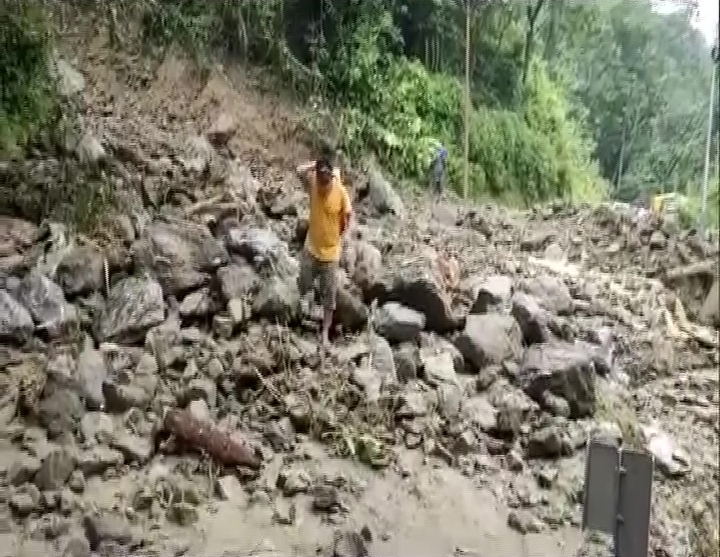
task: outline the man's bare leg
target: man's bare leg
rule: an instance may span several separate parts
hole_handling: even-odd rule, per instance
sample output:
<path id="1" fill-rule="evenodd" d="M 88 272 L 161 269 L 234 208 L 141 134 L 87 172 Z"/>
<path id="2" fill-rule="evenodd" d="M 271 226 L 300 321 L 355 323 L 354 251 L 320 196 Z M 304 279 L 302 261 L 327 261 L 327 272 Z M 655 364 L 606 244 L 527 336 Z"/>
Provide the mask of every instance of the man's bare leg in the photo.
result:
<path id="1" fill-rule="evenodd" d="M 334 312 L 330 309 L 324 308 L 323 311 L 323 316 L 321 338 L 321 347 L 323 351 L 329 350 L 329 333 L 332 322 Z"/>

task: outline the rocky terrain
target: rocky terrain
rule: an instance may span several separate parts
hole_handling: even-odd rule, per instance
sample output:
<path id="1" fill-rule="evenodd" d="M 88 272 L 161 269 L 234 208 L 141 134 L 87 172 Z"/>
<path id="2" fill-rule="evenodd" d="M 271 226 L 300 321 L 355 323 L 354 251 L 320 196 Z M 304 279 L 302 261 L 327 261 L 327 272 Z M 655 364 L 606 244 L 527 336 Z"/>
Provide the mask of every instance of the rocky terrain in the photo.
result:
<path id="1" fill-rule="evenodd" d="M 55 220 L 37 224 L 12 216 L 0 216 L 0 426 L 1 555 L 276 555 L 489 555 L 568 556 L 594 545 L 580 534 L 585 445 L 597 433 L 655 454 L 657 471 L 651 532 L 652 555 L 711 557 L 717 546 L 718 449 L 717 294 L 718 239 L 679 229 L 671 220 L 638 219 L 630 208 L 554 206 L 521 213 L 490 206 L 467 208 L 454 201 L 402 198 L 379 173 L 347 170 L 357 217 L 345 247 L 333 352 L 321 358 L 317 350 L 318 313 L 296 291 L 297 255 L 305 235 L 307 204 L 291 169 L 311 154 L 287 105 L 219 68 L 199 82 L 186 64 L 172 58 L 152 68 L 144 60 L 111 58 L 99 44 L 86 44 L 61 68 L 81 113 L 65 154 L 2 167 L 4 184 L 60 187 L 67 176 L 101 176 L 115 191 L 115 206 L 90 234 L 80 235 Z"/>

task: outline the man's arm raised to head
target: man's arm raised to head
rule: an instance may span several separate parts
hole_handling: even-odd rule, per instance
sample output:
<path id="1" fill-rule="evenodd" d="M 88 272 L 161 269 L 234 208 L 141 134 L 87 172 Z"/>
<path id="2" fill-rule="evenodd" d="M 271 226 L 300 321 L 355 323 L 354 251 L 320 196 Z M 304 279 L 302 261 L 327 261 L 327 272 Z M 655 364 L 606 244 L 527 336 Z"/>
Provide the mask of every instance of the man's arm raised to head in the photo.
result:
<path id="1" fill-rule="evenodd" d="M 340 232 L 342 236 L 349 228 L 352 216 L 352 206 L 348 192 L 344 185 L 341 182 L 342 193 L 343 191 L 342 211 L 340 219 Z"/>
<path id="2" fill-rule="evenodd" d="M 314 169 L 315 165 L 315 161 L 308 161 L 297 166 L 295 171 L 302 184 L 304 189 L 308 192 L 310 185 L 310 171 Z"/>

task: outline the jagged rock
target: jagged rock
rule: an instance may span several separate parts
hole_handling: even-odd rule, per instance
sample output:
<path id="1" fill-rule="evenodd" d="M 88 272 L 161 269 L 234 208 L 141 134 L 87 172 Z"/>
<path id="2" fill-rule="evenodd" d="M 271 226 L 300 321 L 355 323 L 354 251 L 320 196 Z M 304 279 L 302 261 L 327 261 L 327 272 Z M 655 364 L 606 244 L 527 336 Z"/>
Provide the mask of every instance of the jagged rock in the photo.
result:
<path id="1" fill-rule="evenodd" d="M 225 147 L 236 131 L 236 123 L 233 117 L 228 113 L 221 113 L 216 118 L 207 133 L 207 138 L 214 147 L 219 148 Z"/>
<path id="2" fill-rule="evenodd" d="M 376 332 L 390 341 L 399 343 L 414 340 L 423 329 L 425 325 L 425 315 L 396 302 L 388 302 L 381 307 L 375 319 Z"/>
<path id="3" fill-rule="evenodd" d="M 354 253 L 352 264 L 346 264 L 346 271 L 353 281 L 361 290 L 366 295 L 371 292 L 380 279 L 382 274 L 382 257 L 380 251 L 374 246 L 368 242 L 361 240 L 356 240 L 353 244 L 352 248 Z"/>
<path id="4" fill-rule="evenodd" d="M 27 341 L 33 334 L 35 327 L 31 314 L 26 308 L 5 290 L 0 289 L 0 339 L 8 340 L 19 343 Z"/>
<path id="5" fill-rule="evenodd" d="M 159 281 L 165 294 L 178 295 L 201 286 L 208 282 L 212 273 L 228 260 L 228 254 L 219 242 L 214 239 L 207 228 L 192 222 L 174 220 L 170 222 L 157 221 L 150 224 L 139 239 L 132 246 L 133 260 L 137 269 L 148 271 Z"/>
<path id="6" fill-rule="evenodd" d="M 51 336 L 57 336 L 67 333 L 69 328 L 78 321 L 78 314 L 76 308 L 67 302 L 61 288 L 41 273 L 34 271 L 25 277 L 20 284 L 18 291 L 18 297 L 23 306 L 28 309 L 39 329 L 46 331 Z"/>
<path id="7" fill-rule="evenodd" d="M 106 152 L 101 142 L 90 132 L 85 132 L 75 148 L 75 153 L 81 163 L 85 165 L 94 165 L 99 163 L 104 160 L 107 156 Z"/>
<path id="8" fill-rule="evenodd" d="M 272 321 L 276 320 L 285 323 L 292 321 L 299 315 L 301 298 L 299 290 L 295 281 L 278 277 L 272 277 L 261 287 L 253 303 L 253 312 L 257 317 L 264 318 Z"/>
<path id="9" fill-rule="evenodd" d="M 183 150 L 180 161 L 186 171 L 201 174 L 208 170 L 213 158 L 215 152 L 211 143 L 204 136 L 194 136 L 188 138 L 183 145 Z"/>
<path id="10" fill-rule="evenodd" d="M 227 301 L 234 299 L 241 299 L 255 292 L 261 283 L 260 278 L 252 266 L 244 262 L 241 264 L 234 263 L 219 269 L 217 275 L 220 284 L 221 292 Z"/>
<path id="11" fill-rule="evenodd" d="M 394 351 L 394 359 L 396 366 L 398 380 L 402 383 L 415 379 L 418 375 L 418 370 L 421 364 L 420 357 L 420 352 L 417 346 L 409 342 L 400 344 Z"/>
<path id="12" fill-rule="evenodd" d="M 344 281 L 339 281 L 339 285 L 337 293 L 335 318 L 340 325 L 347 331 L 356 331 L 362 328 L 367 324 L 369 313 L 368 309 L 358 295 L 352 291 L 352 285 L 348 284 Z"/>
<path id="13" fill-rule="evenodd" d="M 92 246 L 76 246 L 62 258 L 55 272 L 55 277 L 67 295 L 71 296 L 103 290 L 105 275 L 104 256 L 99 250 Z"/>
<path id="14" fill-rule="evenodd" d="M 372 168 L 368 173 L 367 191 L 372 204 L 380 214 L 390 213 L 401 217 L 405 211 L 403 202 L 390 183 L 382 174 L 379 170 Z"/>
<path id="15" fill-rule="evenodd" d="M 56 59 L 51 66 L 58 79 L 58 91 L 60 95 L 66 98 L 70 98 L 75 96 L 82 92 L 85 88 L 85 80 L 82 74 L 74 68 L 66 61 L 62 59 Z"/>
<path id="16" fill-rule="evenodd" d="M 81 397 L 83 398 L 88 409 L 99 409 L 103 407 L 105 402 L 103 392 L 103 383 L 107 376 L 107 369 L 105 360 L 101 352 L 95 349 L 92 339 L 86 335 L 84 342 L 83 348 L 78 357 L 77 364 L 77 376 L 79 389 Z"/>
<path id="17" fill-rule="evenodd" d="M 511 314 L 518 323 L 523 334 L 523 341 L 527 345 L 549 341 L 551 337 L 546 310 L 544 310 L 533 296 L 520 292 L 513 294 Z"/>
<path id="18" fill-rule="evenodd" d="M 24 251 L 34 243 L 38 235 L 38 227 L 34 224 L 26 220 L 8 216 L 0 215 L 0 258 L 10 256 Z"/>
<path id="19" fill-rule="evenodd" d="M 202 288 L 185 296 L 179 306 L 179 312 L 182 317 L 193 318 L 204 317 L 213 313 L 216 309 L 216 305 L 209 288 Z"/>
<path id="20" fill-rule="evenodd" d="M 563 441 L 561 433 L 557 427 L 551 426 L 537 431 L 532 434 L 528 440 L 527 451 L 528 458 L 555 458 L 561 456 L 563 449 Z"/>
<path id="21" fill-rule="evenodd" d="M 61 447 L 48 453 L 36 475 L 34 481 L 38 488 L 42 490 L 57 490 L 63 486 L 75 468 L 76 464 L 76 455 L 67 448 Z"/>
<path id="22" fill-rule="evenodd" d="M 159 283 L 150 277 L 128 277 L 117 282 L 110 290 L 106 304 L 96 322 L 96 331 L 100 341 L 110 341 L 122 343 L 132 343 L 143 339 L 147 330 L 163 322 L 165 318 L 165 306 L 162 289 Z"/>
<path id="23" fill-rule="evenodd" d="M 513 282 L 510 277 L 502 275 L 496 275 L 488 277 L 478 288 L 476 296 L 473 304 L 470 310 L 470 314 L 481 314 L 501 311 L 509 304 L 510 298 L 513 292 Z"/>
<path id="24" fill-rule="evenodd" d="M 436 386 L 444 383 L 451 384 L 457 384 L 457 379 L 452 355 L 447 351 L 438 351 L 428 348 L 420 349 L 421 372 L 421 376 L 425 382 L 432 386 Z"/>
<path id="25" fill-rule="evenodd" d="M 47 430 L 50 437 L 57 437 L 67 432 L 73 432 L 77 430 L 85 409 L 78 394 L 71 389 L 50 384 L 46 386 L 39 407 L 39 418 L 41 423 Z"/>
<path id="26" fill-rule="evenodd" d="M 570 407 L 571 416 L 576 418 L 594 414 L 596 401 L 595 372 L 591 356 L 580 346 L 568 343 L 560 342 L 553 344 L 537 344 L 528 348 L 521 366 L 519 381 L 526 393 L 541 405 L 547 392 L 565 399 Z"/>
<path id="27" fill-rule="evenodd" d="M 444 288 L 441 276 L 432 267 L 427 260 L 412 260 L 393 270 L 379 283 L 375 285 L 373 295 L 382 303 L 394 301 L 419 312 L 425 316 L 427 329 L 440 333 L 446 333 L 457 328 L 459 324 L 458 318 L 453 314 L 450 298 Z"/>
<path id="28" fill-rule="evenodd" d="M 571 314 L 573 307 L 573 300 L 568 288 L 560 279 L 547 275 L 540 275 L 538 277 L 521 282 L 521 289 L 535 297 L 543 307 L 554 314 L 561 315 L 567 315 Z"/>
<path id="29" fill-rule="evenodd" d="M 99 513 L 85 516 L 83 522 L 86 536 L 90 544 L 91 549 L 96 549 L 103 542 L 110 541 L 119 543 L 121 545 L 128 545 L 132 539 L 132 531 L 129 522 L 122 514 L 109 511 L 104 511 Z"/>
<path id="30" fill-rule="evenodd" d="M 519 326 L 513 317 L 504 315 L 490 314 L 468 315 L 464 331 L 457 337 L 455 344 L 467 362 L 479 370 L 488 365 L 501 363 L 505 360 L 521 358 L 522 350 L 521 342 L 522 334 Z"/>
<path id="31" fill-rule="evenodd" d="M 225 245 L 230 252 L 241 256 L 251 263 L 256 271 L 268 275 L 277 275 L 283 278 L 293 276 L 297 273 L 297 262 L 290 256 L 287 244 L 280 239 L 272 230 L 263 228 L 241 226 L 235 223 L 225 221 L 223 224 Z"/>

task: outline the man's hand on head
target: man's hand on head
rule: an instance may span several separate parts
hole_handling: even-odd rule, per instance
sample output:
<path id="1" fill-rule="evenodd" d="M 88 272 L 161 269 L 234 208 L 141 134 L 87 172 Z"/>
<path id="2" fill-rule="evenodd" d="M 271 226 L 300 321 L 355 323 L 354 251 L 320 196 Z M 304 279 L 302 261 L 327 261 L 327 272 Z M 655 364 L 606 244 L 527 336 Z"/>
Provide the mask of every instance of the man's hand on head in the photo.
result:
<path id="1" fill-rule="evenodd" d="M 314 169 L 316 162 L 314 161 L 309 161 L 296 166 L 296 174 L 300 180 L 303 186 L 306 191 L 309 187 L 310 183 L 310 171 Z"/>

